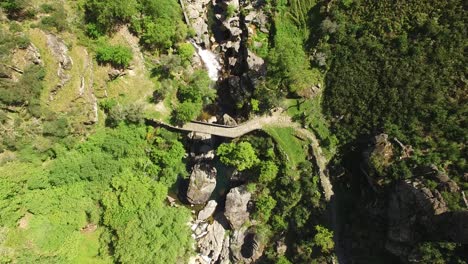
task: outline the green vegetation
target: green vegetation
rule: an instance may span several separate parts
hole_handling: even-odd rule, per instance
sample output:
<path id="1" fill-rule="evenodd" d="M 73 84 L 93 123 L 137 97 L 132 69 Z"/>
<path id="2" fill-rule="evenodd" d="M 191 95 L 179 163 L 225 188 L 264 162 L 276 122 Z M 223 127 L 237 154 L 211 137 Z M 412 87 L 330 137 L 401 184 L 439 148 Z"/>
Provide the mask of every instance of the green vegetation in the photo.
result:
<path id="1" fill-rule="evenodd" d="M 268 231 L 264 238 L 272 244 L 280 237 L 292 238 L 287 242 L 290 252 L 285 257 L 279 254 L 271 247 L 267 248 L 265 254 L 267 263 L 279 263 L 291 260 L 291 263 L 309 263 L 313 261 L 323 261 L 330 256 L 333 245 L 333 239 L 330 244 L 328 229 L 322 228 L 318 231 L 315 226 L 325 226 L 319 216 L 324 213 L 320 200 L 319 179 L 311 162 L 306 160 L 307 149 L 303 149 L 308 143 L 297 139 L 293 130 L 282 128 L 268 128 L 268 132 L 273 137 L 245 136 L 238 142 L 219 146 L 230 150 L 245 142 L 249 142 L 257 156 L 259 162 L 242 172 L 249 180 L 248 189 L 252 192 L 255 203 L 254 219 L 258 222 L 258 227 Z M 237 159 L 230 156 L 224 162 L 231 162 Z M 292 165 L 291 158 L 287 159 L 286 156 L 293 157 L 297 164 Z"/>
<path id="2" fill-rule="evenodd" d="M 38 65 L 32 65 L 25 69 L 23 74 L 19 82 L 12 82 L 7 79 L 1 79 L 0 82 L 3 85 L 0 88 L 0 101 L 2 104 L 14 106 L 26 105 L 29 112 L 34 116 L 38 117 L 41 115 L 40 104 L 39 100 L 43 85 L 42 81 L 45 75 L 44 69 Z"/>
<path id="3" fill-rule="evenodd" d="M 2 260 L 26 262 L 107 263 L 114 261 L 133 264 L 135 260 L 152 260 L 152 262 L 173 263 L 183 260 L 190 249 L 190 231 L 186 224 L 190 213 L 182 208 L 177 209 L 168 207 L 163 203 L 169 189 L 175 182 L 177 177 L 186 174 L 182 169 L 183 148 L 174 135 L 162 130 L 158 131 L 149 128 L 121 125 L 114 129 L 101 129 L 86 141 L 68 149 L 60 144 L 55 145 L 50 155 L 51 160 L 44 165 L 17 161 L 8 163 L 0 168 L 0 201 L 2 234 L 6 239 L 1 242 L 0 247 L 8 249 L 2 256 Z M 101 235 L 92 236 L 94 232 Z"/>
<path id="4" fill-rule="evenodd" d="M 30 8 L 31 6 L 28 0 L 3 0 L 1 1 L 0 2 L 0 7 L 5 10 L 7 14 L 10 19 L 19 20 L 21 20 L 27 18 L 31 18 L 35 15 L 34 11 Z"/>
<path id="5" fill-rule="evenodd" d="M 321 110 L 322 108 L 322 99 L 320 95 L 318 95 L 312 99 L 285 99 L 283 103 L 284 107 L 289 115 L 297 122 L 301 123 L 302 126 L 306 128 L 311 129 L 320 141 L 320 145 L 325 152 L 327 158 L 331 158 L 336 150 L 338 140 L 334 134 L 330 130 L 330 126 L 329 122 L 323 114 Z"/>
<path id="6" fill-rule="evenodd" d="M 265 130 L 275 141 L 283 152 L 289 168 L 295 170 L 302 161 L 306 160 L 306 151 L 304 148 L 304 143 L 295 136 L 296 134 L 294 128 L 270 127 L 265 129 Z"/>
<path id="7" fill-rule="evenodd" d="M 236 167 L 237 170 L 242 171 L 248 169 L 257 164 L 259 160 L 251 144 L 247 142 L 241 142 L 237 144 L 235 143 L 224 143 L 219 146 L 216 152 L 220 159 L 224 164 Z"/>
<path id="8" fill-rule="evenodd" d="M 115 46 L 102 43 L 96 48 L 96 58 L 98 62 L 103 63 L 109 63 L 116 67 L 128 67 L 131 60 L 133 56 L 132 52 L 130 48 L 119 45 Z"/>
<path id="9" fill-rule="evenodd" d="M 449 168 L 449 173 L 456 175 L 466 171 L 466 158 L 463 154 L 466 135 L 464 127 L 466 107 L 463 97 L 466 87 L 463 83 L 464 67 L 466 60 L 464 55 L 466 27 L 464 21 L 466 14 L 462 1 L 439 2 L 411 1 L 404 3 L 395 3 L 360 1 L 347 6 L 337 6 L 330 15 L 330 19 L 339 25 L 335 33 L 329 35 L 333 55 L 324 96 L 324 104 L 327 115 L 333 122 L 337 135 L 343 143 L 351 142 L 360 136 L 373 134 L 377 131 L 384 131 L 404 143 L 412 145 L 416 153 L 411 159 L 398 162 L 409 168 L 417 164 L 428 164 L 432 163 Z M 393 178 L 400 178 L 398 172 L 393 174 Z"/>
<path id="10" fill-rule="evenodd" d="M 195 54 L 195 50 L 194 46 L 190 43 L 181 43 L 178 47 L 178 53 L 181 59 L 183 64 L 187 65 L 189 64 L 191 60 L 193 55 Z"/>
<path id="11" fill-rule="evenodd" d="M 321 248 L 323 252 L 328 252 L 332 250 L 333 250 L 334 246 L 333 237 L 333 232 L 330 231 L 326 228 L 319 225 L 318 224 L 315 228 L 317 232 L 314 237 L 314 243 Z"/>
<path id="12" fill-rule="evenodd" d="M 213 102 L 216 96 L 216 91 L 212 87 L 212 82 L 205 70 L 196 70 L 192 75 L 185 80 L 181 80 L 178 84 L 177 97 L 179 104 L 177 105 L 172 113 L 172 123 L 179 125 L 195 119 L 200 114 L 203 107 Z"/>
<path id="13" fill-rule="evenodd" d="M 65 31 L 69 29 L 69 26 L 67 20 L 67 15 L 63 5 L 58 3 L 56 4 L 45 4 L 41 5 L 41 7 L 42 11 L 48 14 L 42 18 L 40 23 L 41 27 L 45 28 L 46 29 L 50 29 L 54 28 L 57 32 L 60 32 Z"/>
<path id="14" fill-rule="evenodd" d="M 231 18 L 235 13 L 236 11 L 236 7 L 234 5 L 230 4 L 228 4 L 227 7 L 226 12 L 226 16 L 227 18 Z"/>
<path id="15" fill-rule="evenodd" d="M 268 54 L 269 47 L 268 38 L 268 34 L 257 30 L 250 40 L 248 44 L 249 44 L 249 48 L 257 55 L 263 58 L 267 58 Z"/>
<path id="16" fill-rule="evenodd" d="M 89 36 L 96 37 L 108 33 L 112 33 L 119 25 L 131 22 L 132 30 L 137 33 L 142 44 L 151 49 L 160 49 L 163 51 L 171 47 L 185 38 L 188 30 L 182 19 L 182 14 L 180 6 L 176 0 L 160 0 L 156 1 L 142 0 L 121 0 L 117 1 L 109 0 L 86 0 L 84 7 L 86 11 L 85 17 L 87 22 L 86 30 Z"/>

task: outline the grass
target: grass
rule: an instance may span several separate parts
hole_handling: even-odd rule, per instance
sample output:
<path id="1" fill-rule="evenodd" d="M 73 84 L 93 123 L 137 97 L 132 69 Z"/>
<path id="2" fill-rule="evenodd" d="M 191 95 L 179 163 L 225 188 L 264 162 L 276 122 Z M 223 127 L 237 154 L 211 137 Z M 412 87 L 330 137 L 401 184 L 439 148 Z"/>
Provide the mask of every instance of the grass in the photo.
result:
<path id="1" fill-rule="evenodd" d="M 307 159 L 307 148 L 308 142 L 300 139 L 296 137 L 296 133 L 294 128 L 288 127 L 277 127 L 271 126 L 263 129 L 268 134 L 274 139 L 278 146 L 284 153 L 287 160 L 286 164 L 288 165 L 289 169 L 295 170 L 299 164 Z"/>
<path id="2" fill-rule="evenodd" d="M 269 35 L 266 33 L 260 31 L 260 30 L 256 29 L 254 32 L 253 36 L 249 39 L 248 44 L 249 47 L 254 53 L 262 58 L 266 58 L 268 55 L 269 46 L 268 39 Z"/>
<path id="3" fill-rule="evenodd" d="M 282 103 L 282 107 L 287 110 L 288 115 L 292 117 L 292 119 L 302 124 L 306 128 L 314 132 L 318 139 L 326 157 L 329 159 L 333 156 L 336 150 L 337 140 L 335 136 L 329 131 L 329 123 L 322 114 L 321 105 L 321 97 L 320 95 L 310 99 L 284 99 Z"/>

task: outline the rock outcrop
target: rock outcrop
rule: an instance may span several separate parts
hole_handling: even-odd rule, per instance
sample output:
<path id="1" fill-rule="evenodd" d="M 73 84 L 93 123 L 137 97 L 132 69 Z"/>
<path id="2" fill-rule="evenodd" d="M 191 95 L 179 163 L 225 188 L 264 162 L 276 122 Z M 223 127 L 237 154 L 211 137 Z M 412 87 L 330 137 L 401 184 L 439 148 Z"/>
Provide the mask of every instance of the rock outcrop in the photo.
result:
<path id="1" fill-rule="evenodd" d="M 237 126 L 237 123 L 234 118 L 233 118 L 227 114 L 224 114 L 222 117 L 223 121 L 223 124 L 229 126 Z"/>
<path id="2" fill-rule="evenodd" d="M 197 164 L 192 168 L 189 185 L 187 193 L 187 198 L 190 203 L 195 204 L 202 204 L 206 203 L 209 199 L 216 185 L 216 168 L 210 165 L 205 163 Z"/>
<path id="3" fill-rule="evenodd" d="M 414 245 L 422 241 L 446 241 L 462 243 L 467 243 L 468 239 L 468 212 L 450 212 L 447 205 L 438 189 L 430 189 L 425 183 L 424 178 L 417 178 L 415 179 L 402 181 L 396 185 L 390 196 L 389 205 L 387 212 L 388 223 L 387 228 L 388 228 L 386 249 L 406 262 L 417 257 Z M 442 183 L 447 182 L 447 177 L 438 175 Z"/>
<path id="4" fill-rule="evenodd" d="M 211 216 L 212 216 L 215 211 L 217 206 L 217 202 L 214 200 L 210 200 L 206 205 L 203 210 L 201 210 L 198 214 L 197 220 L 200 221 L 206 220 L 207 219 Z"/>
<path id="5" fill-rule="evenodd" d="M 43 63 L 39 50 L 33 43 L 30 43 L 26 50 L 27 50 L 27 59 L 31 61 L 33 63 L 38 65 L 42 65 Z"/>
<path id="6" fill-rule="evenodd" d="M 249 203 L 251 198 L 251 194 L 246 190 L 246 186 L 244 185 L 231 189 L 227 195 L 226 200 L 225 207 L 225 211 L 224 213 L 231 226 L 234 230 L 239 228 L 248 220 L 250 215 L 249 210 Z"/>
<path id="7" fill-rule="evenodd" d="M 258 236 L 252 228 L 247 229 L 246 227 L 242 227 L 241 229 L 235 230 L 232 236 L 230 241 L 230 245 L 231 257 L 234 263 L 244 263 L 246 264 L 253 263 L 262 255 L 264 246 L 265 245 L 261 244 Z"/>
<path id="8" fill-rule="evenodd" d="M 182 0 L 184 4 L 185 10 L 190 23 L 195 32 L 195 41 L 198 43 L 203 44 L 206 48 L 210 47 L 210 39 L 208 27 L 208 19 L 207 15 L 208 11 L 208 6 L 211 1 L 209 0 Z"/>
<path id="9" fill-rule="evenodd" d="M 56 86 L 51 92 L 51 98 L 53 101 L 53 97 L 57 92 L 57 91 L 65 85 L 71 78 L 70 74 L 66 72 L 70 70 L 73 66 L 73 62 L 71 58 L 68 54 L 68 49 L 66 45 L 62 39 L 53 34 L 47 34 L 47 44 L 52 53 L 57 60 L 59 65 L 58 66 L 57 74 L 59 78 L 59 82 Z"/>
<path id="10" fill-rule="evenodd" d="M 199 252 L 203 259 L 208 260 L 207 263 L 216 263 L 223 249 L 224 245 L 225 235 L 226 230 L 222 220 L 218 217 L 216 217 L 212 224 L 208 225 L 207 230 L 206 236 L 202 237 L 198 242 Z"/>

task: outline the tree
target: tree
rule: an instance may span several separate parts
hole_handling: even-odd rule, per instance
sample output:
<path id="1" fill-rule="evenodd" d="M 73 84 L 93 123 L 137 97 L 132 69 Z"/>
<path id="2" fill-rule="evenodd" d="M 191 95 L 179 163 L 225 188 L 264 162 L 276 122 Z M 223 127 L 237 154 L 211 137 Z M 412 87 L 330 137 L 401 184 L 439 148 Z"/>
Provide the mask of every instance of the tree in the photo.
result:
<path id="1" fill-rule="evenodd" d="M 268 183 L 272 181 L 276 178 L 278 172 L 278 168 L 276 164 L 272 161 L 266 161 L 261 163 L 260 168 L 259 182 L 264 183 Z"/>
<path id="2" fill-rule="evenodd" d="M 128 67 L 131 60 L 132 60 L 133 56 L 131 49 L 127 47 L 119 45 L 114 46 L 106 44 L 101 42 L 98 47 L 96 51 L 96 58 L 98 62 L 103 63 L 109 63 L 116 67 Z"/>
<path id="3" fill-rule="evenodd" d="M 256 212 L 259 217 L 265 222 L 267 222 L 271 216 L 271 212 L 275 207 L 277 203 L 275 199 L 268 194 L 261 194 L 261 195 L 255 204 L 256 206 Z"/>
<path id="4" fill-rule="evenodd" d="M 192 120 L 196 118 L 196 117 L 200 112 L 202 107 L 200 103 L 194 103 L 190 101 L 186 101 L 178 105 L 176 109 L 172 112 L 172 119 L 173 123 L 180 125 Z"/>
<path id="5" fill-rule="evenodd" d="M 331 251 L 334 247 L 333 234 L 333 232 L 324 227 L 318 225 L 314 227 L 317 232 L 314 237 L 313 241 L 315 245 L 321 248 L 322 252 L 327 253 Z"/>
<path id="6" fill-rule="evenodd" d="M 185 258 L 190 248 L 190 232 L 186 223 L 190 217 L 187 210 L 167 207 L 163 203 L 167 193 L 167 187 L 144 176 L 140 176 L 127 171 L 112 180 L 111 188 L 105 194 L 102 200 L 104 211 L 104 224 L 111 228 L 116 235 L 111 238 L 111 242 L 115 251 L 114 253 L 119 263 L 141 263 L 145 262 L 154 263 L 175 263 L 179 260 Z"/>
<path id="7" fill-rule="evenodd" d="M 85 9 L 85 13 L 87 22 L 95 23 L 100 32 L 107 33 L 113 31 L 118 25 L 122 23 L 129 22 L 132 16 L 136 14 L 138 10 L 138 4 L 137 0 L 87 0 L 84 5 Z"/>
<path id="8" fill-rule="evenodd" d="M 178 46 L 178 53 L 184 63 L 189 64 L 195 52 L 195 49 L 191 43 L 183 43 Z"/>
<path id="9" fill-rule="evenodd" d="M 217 150 L 217 154 L 219 155 L 220 159 L 224 164 L 234 166 L 240 171 L 251 168 L 259 162 L 259 160 L 252 145 L 248 142 L 241 142 L 237 144 L 233 143 L 224 143 L 219 146 Z"/>

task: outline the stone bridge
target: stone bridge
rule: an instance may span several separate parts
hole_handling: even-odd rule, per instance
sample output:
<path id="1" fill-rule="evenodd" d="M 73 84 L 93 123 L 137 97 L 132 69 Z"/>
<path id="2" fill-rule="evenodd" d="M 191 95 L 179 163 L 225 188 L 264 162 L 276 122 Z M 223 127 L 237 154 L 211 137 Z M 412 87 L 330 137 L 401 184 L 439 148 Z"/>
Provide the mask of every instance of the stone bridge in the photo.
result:
<path id="1" fill-rule="evenodd" d="M 297 133 L 309 139 L 319 168 L 319 174 L 326 201 L 327 199 L 328 202 L 333 194 L 332 185 L 328 177 L 326 168 L 327 162 L 315 134 L 308 130 L 300 127 L 298 123 L 292 121 L 290 117 L 282 112 L 280 109 L 276 109 L 268 115 L 258 116 L 248 121 L 237 126 L 230 126 L 193 121 L 187 123 L 182 126 L 173 126 L 159 121 L 153 120 L 154 123 L 177 130 L 183 131 L 204 133 L 229 138 L 236 138 L 246 134 L 255 130 L 260 130 L 267 126 L 276 127 L 293 127 Z"/>

